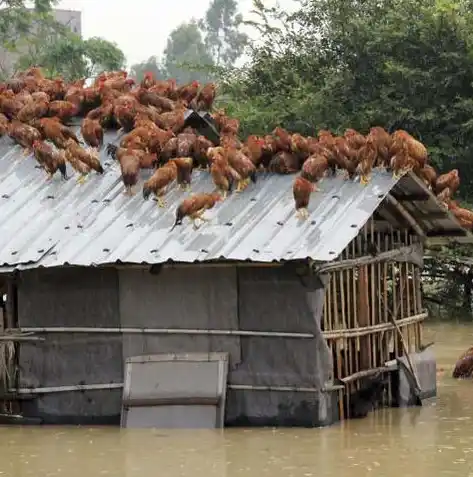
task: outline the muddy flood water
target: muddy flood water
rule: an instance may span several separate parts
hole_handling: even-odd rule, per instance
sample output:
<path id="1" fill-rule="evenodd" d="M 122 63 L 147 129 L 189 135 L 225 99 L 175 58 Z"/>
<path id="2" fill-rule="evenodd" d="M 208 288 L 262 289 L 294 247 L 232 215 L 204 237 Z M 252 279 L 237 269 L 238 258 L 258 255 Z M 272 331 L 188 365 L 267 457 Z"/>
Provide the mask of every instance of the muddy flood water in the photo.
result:
<path id="1" fill-rule="evenodd" d="M 391 477 L 456 476 L 473 476 L 473 382 L 458 382 L 450 378 L 450 371 L 458 355 L 473 344 L 473 325 L 455 325 L 433 324 L 425 332 L 425 342 L 434 341 L 439 369 L 445 369 L 445 373 L 440 372 L 438 386 L 439 395 L 435 404 L 420 408 L 383 410 L 373 413 L 363 420 L 347 422 L 326 429 L 311 429 L 196 431 L 122 431 L 114 428 L 0 427 L 0 476 L 17 477 L 36 476 L 91 477 L 95 476 L 152 477 L 172 477 L 176 476 L 209 477 L 265 476 L 278 477 L 304 476 L 333 477 L 344 475 L 363 477 L 370 475 Z"/>

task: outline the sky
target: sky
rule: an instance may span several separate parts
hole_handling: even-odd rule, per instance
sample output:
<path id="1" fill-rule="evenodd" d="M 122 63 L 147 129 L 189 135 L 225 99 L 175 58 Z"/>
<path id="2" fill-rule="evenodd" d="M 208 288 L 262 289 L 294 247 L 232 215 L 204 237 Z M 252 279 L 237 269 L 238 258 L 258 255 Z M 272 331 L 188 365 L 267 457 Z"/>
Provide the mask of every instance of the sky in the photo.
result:
<path id="1" fill-rule="evenodd" d="M 127 59 L 128 66 L 143 61 L 154 55 L 159 56 L 165 48 L 168 35 L 176 27 L 183 22 L 188 21 L 193 17 L 202 17 L 211 0 L 133 0 L 129 1 L 107 0 L 61 0 L 57 7 L 61 9 L 78 10 L 82 12 L 82 32 L 84 38 L 99 36 L 116 43 L 124 53 Z M 251 10 L 252 0 L 239 0 L 240 10 L 244 15 Z M 293 3 L 293 0 L 279 0 L 280 5 L 289 6 Z M 270 4 L 275 2 L 269 1 L 264 1 Z"/>

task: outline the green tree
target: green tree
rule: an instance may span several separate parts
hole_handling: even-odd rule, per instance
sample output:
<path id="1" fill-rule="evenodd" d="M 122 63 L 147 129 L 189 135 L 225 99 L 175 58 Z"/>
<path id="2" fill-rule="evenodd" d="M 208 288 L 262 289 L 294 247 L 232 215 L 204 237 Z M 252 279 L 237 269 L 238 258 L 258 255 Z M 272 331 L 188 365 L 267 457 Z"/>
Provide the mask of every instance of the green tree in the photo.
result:
<path id="1" fill-rule="evenodd" d="M 69 80 L 92 77 L 105 70 L 116 70 L 122 68 L 125 63 L 125 57 L 123 53 L 115 44 L 101 38 L 95 37 L 85 40 L 74 34 L 68 32 L 64 35 L 37 40 L 38 46 L 35 50 L 35 56 L 28 54 L 21 56 L 17 66 L 22 69 L 33 64 L 38 64 L 42 66 L 50 77 L 60 75 Z"/>
<path id="2" fill-rule="evenodd" d="M 150 72 L 157 78 L 163 78 L 167 75 L 156 56 L 152 56 L 147 60 L 143 62 L 132 65 L 131 70 L 131 76 L 138 81 L 142 80 L 146 72 Z"/>
<path id="3" fill-rule="evenodd" d="M 384 0 L 366 0 L 362 2 L 355 0 L 302 0 L 298 11 L 290 14 L 274 9 L 265 9 L 260 1 L 255 1 L 255 9 L 260 15 L 258 27 L 262 33 L 262 45 L 253 49 L 251 66 L 225 85 L 234 98 L 228 109 L 241 118 L 244 132 L 267 130 L 278 124 L 305 132 L 325 126 L 339 132 L 348 126 L 364 131 L 374 125 L 407 129 L 425 142 L 435 163 L 442 170 L 458 167 L 462 178 L 461 192 L 464 198 L 473 196 L 473 173 L 470 152 L 473 135 L 473 37 L 471 0 Z M 279 27 L 275 27 L 276 20 L 280 20 Z"/>
<path id="4" fill-rule="evenodd" d="M 239 30 L 243 23 L 243 19 L 242 15 L 238 13 L 238 3 L 234 0 L 212 0 L 212 1 L 204 17 L 198 24 L 205 35 L 205 44 L 209 53 L 211 54 L 215 66 L 220 67 L 220 66 L 229 67 L 233 66 L 236 60 L 240 58 L 248 41 L 247 35 Z"/>
<path id="5" fill-rule="evenodd" d="M 175 78 L 180 83 L 186 83 L 195 80 L 204 82 L 209 80 L 209 75 L 205 70 L 214 66 L 212 57 L 207 49 L 199 26 L 196 20 L 191 21 L 180 25 L 170 33 L 163 56 L 162 65 L 167 76 Z"/>

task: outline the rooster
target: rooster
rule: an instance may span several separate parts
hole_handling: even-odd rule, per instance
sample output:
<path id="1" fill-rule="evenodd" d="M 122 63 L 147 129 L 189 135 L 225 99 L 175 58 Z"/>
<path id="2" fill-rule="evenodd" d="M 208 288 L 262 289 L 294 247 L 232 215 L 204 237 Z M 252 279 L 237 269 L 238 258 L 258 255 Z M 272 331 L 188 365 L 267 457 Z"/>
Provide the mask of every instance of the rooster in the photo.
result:
<path id="1" fill-rule="evenodd" d="M 35 158 L 41 167 L 45 169 L 48 175 L 47 181 L 52 179 L 55 172 L 59 170 L 63 179 L 68 180 L 65 157 L 63 151 L 54 150 L 52 146 L 40 140 L 35 140 L 32 145 Z"/>
<path id="2" fill-rule="evenodd" d="M 182 201 L 176 210 L 176 219 L 171 231 L 178 225 L 181 225 L 184 218 L 189 217 L 193 224 L 194 229 L 198 228 L 196 222 L 197 218 L 204 222 L 208 222 L 208 218 L 202 217 L 206 210 L 213 208 L 222 198 L 218 192 L 208 194 L 208 193 L 197 194 L 189 198 Z"/>

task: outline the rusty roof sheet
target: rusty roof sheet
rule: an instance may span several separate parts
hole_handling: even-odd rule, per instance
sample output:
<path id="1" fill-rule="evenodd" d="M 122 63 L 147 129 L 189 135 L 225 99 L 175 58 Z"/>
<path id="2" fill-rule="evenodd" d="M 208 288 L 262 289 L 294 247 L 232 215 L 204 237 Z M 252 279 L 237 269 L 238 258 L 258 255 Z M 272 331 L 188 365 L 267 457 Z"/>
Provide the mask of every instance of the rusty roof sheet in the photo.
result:
<path id="1" fill-rule="evenodd" d="M 303 223 L 295 217 L 292 194 L 293 176 L 259 175 L 257 185 L 251 185 L 243 194 L 234 194 L 205 214 L 212 220 L 195 230 L 187 220 L 171 232 L 176 206 L 189 194 L 173 188 L 167 195 L 167 209 L 159 209 L 153 200 L 143 201 L 140 189 L 133 199 L 124 195 L 118 165 L 103 155 L 102 160 L 106 172 L 102 177 L 92 173 L 84 185 L 78 185 L 73 178 L 66 182 L 57 177 L 48 182 L 32 157 L 24 158 L 20 146 L 13 146 L 7 137 L 0 140 L 0 271 L 66 265 L 93 266 L 117 263 L 152 264 L 169 262 L 191 262 L 223 259 L 262 262 L 283 261 L 309 258 L 319 261 L 334 260 L 356 235 L 396 183 L 390 174 L 376 171 L 371 182 L 366 188 L 356 182 L 344 181 L 341 176 L 324 179 L 320 184 L 321 192 L 312 194 L 309 219 Z M 194 171 L 192 192 L 211 192 L 214 188 L 207 172 Z M 105 142 L 118 143 L 117 133 L 106 133 Z M 149 172 L 142 171 L 142 178 L 149 176 Z"/>

